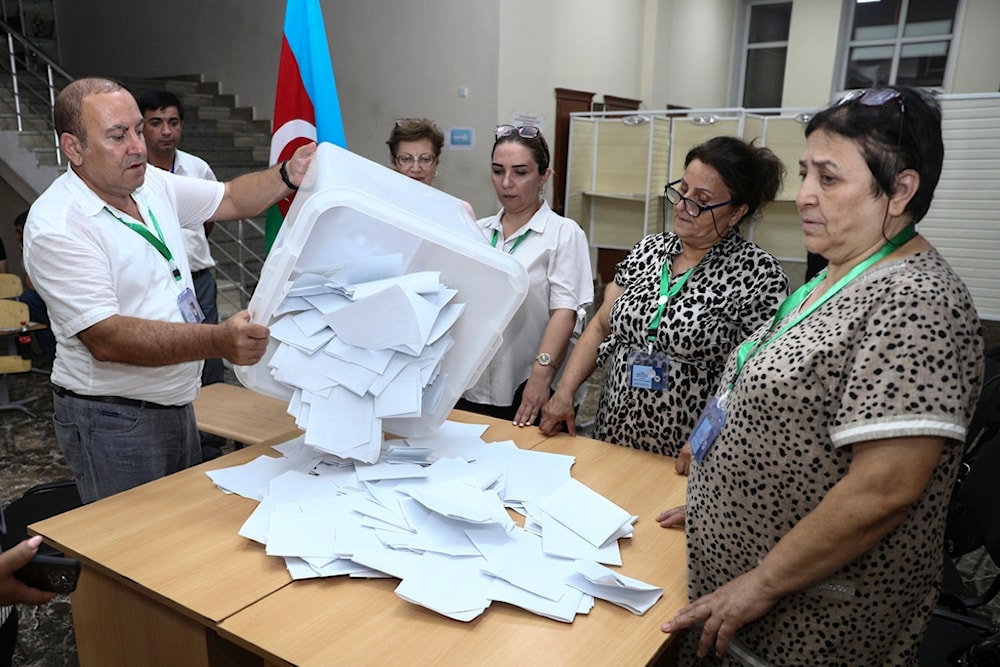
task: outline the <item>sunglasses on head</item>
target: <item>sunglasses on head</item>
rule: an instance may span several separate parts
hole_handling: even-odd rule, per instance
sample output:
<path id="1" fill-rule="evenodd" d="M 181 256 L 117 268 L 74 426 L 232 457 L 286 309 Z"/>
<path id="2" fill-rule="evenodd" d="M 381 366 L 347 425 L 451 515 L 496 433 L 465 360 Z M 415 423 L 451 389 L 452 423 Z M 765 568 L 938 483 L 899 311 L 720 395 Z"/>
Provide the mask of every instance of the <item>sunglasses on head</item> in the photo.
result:
<path id="1" fill-rule="evenodd" d="M 874 108 L 881 107 L 893 101 L 898 101 L 900 109 L 900 123 L 897 141 L 897 146 L 901 145 L 903 121 L 905 114 L 905 105 L 903 92 L 890 88 L 882 89 L 858 89 L 849 91 L 834 104 L 835 108 L 856 101 L 861 105 Z"/>
<path id="2" fill-rule="evenodd" d="M 532 139 L 538 137 L 541 133 L 539 127 L 529 126 L 515 126 L 508 124 L 502 124 L 495 127 L 495 135 L 497 139 L 509 136 L 515 133 L 519 136 L 526 139 Z"/>

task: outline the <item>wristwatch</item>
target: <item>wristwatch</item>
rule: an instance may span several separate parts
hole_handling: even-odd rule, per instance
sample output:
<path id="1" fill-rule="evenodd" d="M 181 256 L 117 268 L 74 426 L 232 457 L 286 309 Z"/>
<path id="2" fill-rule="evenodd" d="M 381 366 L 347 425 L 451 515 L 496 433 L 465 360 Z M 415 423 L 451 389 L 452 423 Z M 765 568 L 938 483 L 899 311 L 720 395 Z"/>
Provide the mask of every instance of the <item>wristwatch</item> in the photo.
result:
<path id="1" fill-rule="evenodd" d="M 538 363 L 543 366 L 550 366 L 552 362 L 551 356 L 547 353 L 542 352 L 538 355 L 535 360 Z"/>

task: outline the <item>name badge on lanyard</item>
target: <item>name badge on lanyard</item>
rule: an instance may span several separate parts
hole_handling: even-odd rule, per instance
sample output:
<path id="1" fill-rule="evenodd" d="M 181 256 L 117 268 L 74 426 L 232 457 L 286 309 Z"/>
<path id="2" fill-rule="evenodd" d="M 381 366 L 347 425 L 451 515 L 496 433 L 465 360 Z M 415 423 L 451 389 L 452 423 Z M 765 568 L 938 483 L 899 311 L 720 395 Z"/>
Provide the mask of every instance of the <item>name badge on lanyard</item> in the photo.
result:
<path id="1" fill-rule="evenodd" d="M 692 449 L 693 457 L 699 464 L 703 462 L 705 456 L 721 433 L 726 421 L 725 405 L 728 392 L 720 398 L 714 397 L 709 399 L 696 424 L 689 439 Z"/>
<path id="2" fill-rule="evenodd" d="M 177 300 L 179 309 L 184 322 L 189 323 L 200 323 L 205 320 L 205 316 L 193 290 L 189 286 L 182 291 Z"/>
<path id="3" fill-rule="evenodd" d="M 651 353 L 641 350 L 632 350 L 629 354 L 627 360 L 629 372 L 629 386 L 633 388 L 666 391 L 669 387 L 669 357 L 665 354 L 658 352 Z"/>
<path id="4" fill-rule="evenodd" d="M 656 312 L 648 325 L 647 350 L 635 349 L 630 352 L 627 358 L 627 365 L 629 376 L 629 384 L 631 388 L 665 391 L 669 389 L 669 373 L 670 361 L 666 352 L 654 351 L 653 347 L 657 339 L 659 327 L 670 299 L 681 291 L 695 267 L 688 270 L 671 285 L 670 276 L 670 261 L 669 257 L 664 263 L 661 272 L 660 286 Z"/>

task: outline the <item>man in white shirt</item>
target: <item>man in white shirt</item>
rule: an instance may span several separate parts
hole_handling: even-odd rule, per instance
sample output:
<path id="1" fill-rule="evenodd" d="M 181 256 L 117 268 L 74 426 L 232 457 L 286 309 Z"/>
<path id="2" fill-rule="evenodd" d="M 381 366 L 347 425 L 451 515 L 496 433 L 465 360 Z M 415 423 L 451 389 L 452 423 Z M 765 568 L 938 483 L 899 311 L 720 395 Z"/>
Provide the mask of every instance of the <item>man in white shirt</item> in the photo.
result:
<path id="1" fill-rule="evenodd" d="M 183 132 L 184 109 L 180 100 L 170 91 L 158 90 L 144 93 L 136 99 L 144 120 L 143 134 L 145 139 L 148 163 L 171 173 L 211 181 L 218 180 L 208 163 L 202 158 L 178 149 Z M 218 293 L 216 279 L 211 270 L 215 265 L 207 238 L 215 224 L 211 220 L 199 228 L 182 228 L 185 249 L 190 267 L 196 297 L 204 315 L 206 323 L 217 324 L 219 318 L 217 302 Z M 205 359 L 201 377 L 201 386 L 225 381 L 222 358 Z M 203 460 L 209 460 L 221 456 L 221 438 L 201 433 Z"/>
<path id="2" fill-rule="evenodd" d="M 58 348 L 51 376 L 57 440 L 76 478 L 83 502 L 90 502 L 198 463 L 202 456 L 191 402 L 198 393 L 202 359 L 219 356 L 239 365 L 253 365 L 264 355 L 269 337 L 268 328 L 251 322 L 245 310 L 218 324 L 204 324 L 195 296 L 181 231 L 182 227 L 200 228 L 205 221 L 252 217 L 298 188 L 315 151 L 315 144 L 304 145 L 288 161 L 266 170 L 245 175 L 225 184 L 182 177 L 147 167 L 142 115 L 132 95 L 115 81 L 89 77 L 75 81 L 59 92 L 54 111 L 56 131 L 70 167 L 32 204 L 25 229 L 24 256 L 27 272 L 47 305 Z"/>

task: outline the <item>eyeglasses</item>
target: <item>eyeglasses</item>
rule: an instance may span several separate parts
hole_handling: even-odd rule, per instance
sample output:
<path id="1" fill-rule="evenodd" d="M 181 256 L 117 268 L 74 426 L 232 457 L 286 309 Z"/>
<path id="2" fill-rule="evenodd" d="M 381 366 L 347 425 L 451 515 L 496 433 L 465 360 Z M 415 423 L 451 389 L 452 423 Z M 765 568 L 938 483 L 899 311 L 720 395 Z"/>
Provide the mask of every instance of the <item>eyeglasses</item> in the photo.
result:
<path id="1" fill-rule="evenodd" d="M 533 126 L 515 126 L 508 124 L 502 124 L 495 127 L 495 135 L 497 139 L 509 136 L 515 133 L 521 137 L 527 139 L 532 139 L 538 137 L 541 133 L 540 128 Z"/>
<path id="2" fill-rule="evenodd" d="M 408 154 L 396 155 L 395 160 L 397 164 L 405 168 L 409 168 L 416 162 L 422 169 L 430 166 L 436 162 L 437 158 L 436 156 L 429 154 L 422 154 L 418 157 Z"/>
<path id="3" fill-rule="evenodd" d="M 834 106 L 838 107 L 856 101 L 867 107 L 881 107 L 894 100 L 898 101 L 900 109 L 900 122 L 897 140 L 897 146 L 901 145 L 903 121 L 905 114 L 905 104 L 902 91 L 890 88 L 883 89 L 861 89 L 851 90 L 838 100 Z"/>
<path id="4" fill-rule="evenodd" d="M 710 211 L 731 204 L 736 200 L 732 199 L 719 203 L 707 205 L 702 205 L 695 201 L 686 197 L 678 190 L 674 187 L 681 182 L 682 178 L 666 185 L 664 193 L 667 200 L 673 205 L 683 202 L 685 211 L 692 217 L 697 217 L 702 213 L 706 211 Z"/>

